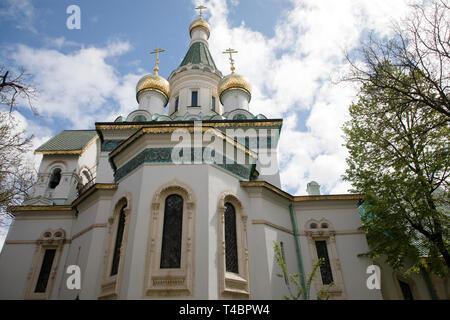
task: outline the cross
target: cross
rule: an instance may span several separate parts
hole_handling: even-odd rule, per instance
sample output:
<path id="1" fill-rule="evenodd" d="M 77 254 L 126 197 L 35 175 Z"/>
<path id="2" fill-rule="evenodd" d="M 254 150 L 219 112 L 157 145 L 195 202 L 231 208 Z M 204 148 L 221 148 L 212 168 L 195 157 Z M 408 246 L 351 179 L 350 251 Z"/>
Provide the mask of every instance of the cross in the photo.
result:
<path id="1" fill-rule="evenodd" d="M 194 9 L 199 10 L 200 20 L 202 17 L 202 10 L 206 9 L 206 7 L 202 5 L 198 6 Z"/>
<path id="2" fill-rule="evenodd" d="M 233 49 L 229 48 L 230 49 L 226 49 L 223 53 L 225 54 L 229 54 L 230 57 L 229 58 L 231 66 L 231 70 L 233 74 L 235 69 L 234 65 L 234 61 L 232 57 L 233 52 L 234 53 L 238 53 L 239 52 Z"/>
<path id="3" fill-rule="evenodd" d="M 164 52 L 165 50 L 158 47 L 159 48 L 154 49 L 150 54 L 156 54 L 155 65 L 154 70 L 155 74 L 158 74 L 159 68 L 158 69 L 159 61 L 159 53 Z"/>

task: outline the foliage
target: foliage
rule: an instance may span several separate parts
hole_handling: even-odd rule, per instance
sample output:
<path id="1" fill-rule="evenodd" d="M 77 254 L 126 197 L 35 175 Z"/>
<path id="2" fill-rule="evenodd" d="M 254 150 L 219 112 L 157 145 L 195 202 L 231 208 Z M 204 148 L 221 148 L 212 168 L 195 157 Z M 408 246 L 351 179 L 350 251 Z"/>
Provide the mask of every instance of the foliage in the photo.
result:
<path id="1" fill-rule="evenodd" d="M 301 274 L 299 273 L 294 274 L 288 273 L 286 264 L 281 247 L 279 242 L 274 241 L 275 258 L 282 271 L 282 274 L 277 274 L 277 276 L 285 279 L 285 283 L 289 292 L 289 296 L 283 295 L 281 299 L 290 300 L 298 300 L 304 295 L 306 300 L 310 300 L 310 293 L 311 285 L 314 279 L 317 275 L 317 271 L 324 262 L 324 258 L 321 258 L 313 264 L 312 270 L 307 279 L 305 286 L 305 291 L 300 283 Z M 317 293 L 317 300 L 327 300 L 330 298 L 329 289 L 334 283 L 328 285 L 321 288 Z"/>
<path id="2" fill-rule="evenodd" d="M 449 142 L 450 136 L 448 115 L 435 109 L 425 107 L 424 103 L 398 94 L 398 79 L 407 87 L 413 84 L 418 87 L 427 86 L 427 79 L 421 73 L 409 72 L 394 66 L 388 61 L 383 61 L 376 69 L 372 79 L 363 84 L 357 102 L 350 106 L 350 119 L 344 126 L 346 144 L 349 154 L 347 159 L 348 167 L 344 179 L 351 182 L 357 193 L 365 193 L 367 197 L 362 216 L 363 228 L 366 232 L 370 250 L 367 255 L 373 258 L 386 257 L 389 264 L 399 270 L 405 267 L 406 258 L 411 259 L 413 264 L 406 272 L 417 271 L 422 267 L 429 266 L 432 272 L 442 275 L 447 274 L 450 265 L 448 229 L 449 225 Z M 377 85 L 379 81 L 393 86 L 381 87 Z M 439 99 L 438 95 L 430 93 L 429 98 Z"/>

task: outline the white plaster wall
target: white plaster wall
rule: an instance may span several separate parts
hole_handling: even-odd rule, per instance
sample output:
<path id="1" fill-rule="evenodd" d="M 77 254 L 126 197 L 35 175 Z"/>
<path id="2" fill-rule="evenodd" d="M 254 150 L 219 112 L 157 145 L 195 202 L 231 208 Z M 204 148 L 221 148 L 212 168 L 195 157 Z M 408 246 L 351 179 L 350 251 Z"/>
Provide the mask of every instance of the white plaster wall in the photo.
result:
<path id="1" fill-rule="evenodd" d="M 336 245 L 341 265 L 346 294 L 348 299 L 382 299 L 381 290 L 369 290 L 366 285 L 366 281 L 369 275 L 366 273 L 367 267 L 373 263 L 368 259 L 362 258 L 358 258 L 357 255 L 368 251 L 368 246 L 365 236 L 361 234 L 343 235 L 336 234 Z M 325 201 L 311 201 L 299 203 L 295 203 L 294 208 L 296 215 L 298 230 L 300 232 L 305 230 L 305 223 L 311 219 L 314 219 L 319 221 L 323 218 L 327 219 L 333 226 L 335 231 L 355 231 L 362 224 L 358 213 L 356 201 L 335 201 L 327 200 Z M 300 236 L 302 256 L 304 264 L 305 271 L 308 275 L 312 268 L 312 260 L 310 256 L 308 244 L 306 236 Z M 314 286 L 311 291 L 315 293 Z"/>
<path id="2" fill-rule="evenodd" d="M 160 114 L 160 115 L 164 114 L 164 110 L 166 103 L 166 99 L 161 93 L 151 90 L 152 91 L 147 91 L 140 94 L 139 97 L 139 109 L 145 110 L 152 114 Z M 148 121 L 151 119 L 147 119 Z"/>
<path id="3" fill-rule="evenodd" d="M 170 104 L 168 110 L 168 115 L 177 116 L 183 115 L 187 112 L 193 113 L 200 112 L 203 114 L 212 114 L 211 107 L 211 97 L 216 96 L 216 112 L 221 114 L 223 110 L 217 95 L 217 87 L 220 77 L 217 75 L 207 71 L 196 69 L 191 69 L 179 73 L 170 79 L 171 93 Z M 191 92 L 196 90 L 198 91 L 198 103 L 201 108 L 188 108 L 191 104 Z M 175 114 L 175 101 L 178 96 L 179 98 L 178 110 Z"/>
<path id="4" fill-rule="evenodd" d="M 223 92 L 221 101 L 222 99 L 224 110 L 224 112 L 230 112 L 236 109 L 244 109 L 248 111 L 249 109 L 249 104 L 248 97 L 243 91 L 239 90 L 235 90 L 229 89 L 224 94 Z"/>
<path id="5" fill-rule="evenodd" d="M 10 227 L 4 246 L 0 255 L 0 299 L 22 299 L 24 291 L 26 280 L 31 267 L 32 260 L 36 249 L 36 244 L 8 244 L 7 242 L 13 240 L 17 241 L 24 240 L 33 241 L 38 239 L 45 230 L 50 229 L 55 230 L 60 228 L 66 231 L 66 238 L 70 239 L 71 226 L 73 221 L 71 216 L 67 216 L 62 218 L 50 214 L 48 215 L 33 217 L 28 216 L 15 219 Z M 53 287 L 51 299 L 57 298 L 59 284 L 65 272 L 64 265 L 64 261 L 68 251 L 68 245 L 65 244 L 60 257 L 59 265 Z"/>

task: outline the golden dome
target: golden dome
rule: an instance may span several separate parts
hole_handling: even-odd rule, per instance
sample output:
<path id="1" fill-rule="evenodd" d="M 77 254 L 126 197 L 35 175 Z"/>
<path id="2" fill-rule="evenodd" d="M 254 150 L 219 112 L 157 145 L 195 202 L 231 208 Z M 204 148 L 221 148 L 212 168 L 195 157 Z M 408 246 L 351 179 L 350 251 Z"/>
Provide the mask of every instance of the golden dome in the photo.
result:
<path id="1" fill-rule="evenodd" d="M 251 98 L 251 88 L 249 83 L 240 75 L 235 73 L 232 73 L 222 78 L 218 85 L 218 92 L 219 98 L 226 90 L 231 89 L 239 89 L 245 91 Z"/>
<path id="2" fill-rule="evenodd" d="M 163 94 L 166 98 L 168 101 L 170 94 L 170 86 L 168 81 L 164 78 L 158 75 L 156 70 L 155 74 L 150 74 L 146 75 L 140 79 L 136 87 L 136 94 L 137 100 L 140 93 L 146 91 L 150 90 L 154 90 L 159 92 Z"/>
<path id="3" fill-rule="evenodd" d="M 207 36 L 209 39 L 211 29 L 208 23 L 201 17 L 198 18 L 198 19 L 192 22 L 189 28 L 190 34 L 192 38 L 192 30 L 196 27 L 200 27 L 204 28 L 207 32 Z"/>

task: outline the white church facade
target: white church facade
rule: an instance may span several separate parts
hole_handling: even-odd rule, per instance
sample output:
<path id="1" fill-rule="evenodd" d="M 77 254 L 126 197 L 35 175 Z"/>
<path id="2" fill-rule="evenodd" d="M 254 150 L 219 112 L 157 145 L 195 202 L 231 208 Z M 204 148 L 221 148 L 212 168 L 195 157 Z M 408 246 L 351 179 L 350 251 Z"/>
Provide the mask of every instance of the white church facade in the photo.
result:
<path id="1" fill-rule="evenodd" d="M 281 271 L 275 259 L 274 241 L 281 243 L 289 272 L 308 275 L 319 258 L 325 259 L 311 288 L 311 297 L 315 298 L 319 289 L 330 284 L 331 299 L 430 299 L 430 281 L 440 298 L 449 299 L 448 288 L 441 282 L 416 275 L 405 278 L 381 264 L 381 289 L 367 287 L 368 269 L 374 262 L 358 255 L 369 250 L 358 211 L 363 195 L 320 195 L 318 183 L 308 183 L 308 195 L 294 196 L 281 189 L 276 149 L 283 121 L 251 113 L 251 85 L 235 69 L 230 48 L 231 73 L 225 76 L 217 69 L 208 47 L 211 26 L 201 16 L 190 25 L 190 47 L 180 66 L 165 79 L 158 74 L 159 48 L 155 50 L 157 62 L 153 73 L 141 78 L 136 87 L 137 109 L 126 116 L 120 116 L 113 122 L 96 122 L 94 130 L 64 130 L 36 150 L 43 155 L 33 195 L 20 206 L 11 208 L 14 218 L 0 256 L 0 299 L 279 299 L 287 292 L 285 280 L 277 276 Z M 68 266 L 78 266 L 81 273 L 81 288 L 67 287 Z"/>

